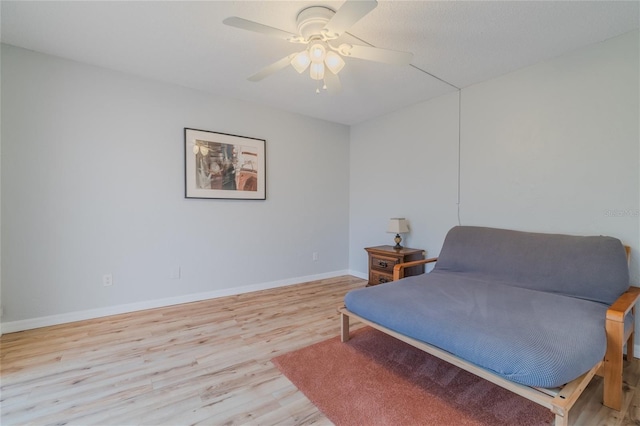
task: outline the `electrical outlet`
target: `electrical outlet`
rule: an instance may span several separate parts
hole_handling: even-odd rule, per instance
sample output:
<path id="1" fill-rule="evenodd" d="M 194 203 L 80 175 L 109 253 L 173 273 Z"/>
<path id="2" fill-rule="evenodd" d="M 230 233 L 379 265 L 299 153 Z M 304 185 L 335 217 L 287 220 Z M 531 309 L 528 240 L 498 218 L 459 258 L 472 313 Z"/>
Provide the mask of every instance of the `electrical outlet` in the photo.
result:
<path id="1" fill-rule="evenodd" d="M 102 280 L 103 286 L 112 286 L 113 284 L 113 278 L 112 274 L 105 274 L 102 276 Z"/>
<path id="2" fill-rule="evenodd" d="M 312 260 L 314 261 L 318 261 L 319 259 L 319 253 L 317 252 L 313 252 L 312 256 Z"/>

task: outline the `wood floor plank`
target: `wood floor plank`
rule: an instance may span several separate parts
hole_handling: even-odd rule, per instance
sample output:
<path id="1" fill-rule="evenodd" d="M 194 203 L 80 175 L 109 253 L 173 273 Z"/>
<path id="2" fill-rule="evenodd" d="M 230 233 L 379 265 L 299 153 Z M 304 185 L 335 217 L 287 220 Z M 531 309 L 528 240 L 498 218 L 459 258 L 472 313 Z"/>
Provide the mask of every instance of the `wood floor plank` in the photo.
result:
<path id="1" fill-rule="evenodd" d="M 340 324 L 337 309 L 347 291 L 364 286 L 366 280 L 345 276 L 286 287 L 60 325 L 4 335 L 0 339 L 0 404 L 2 425 L 43 424 L 114 425 L 248 424 L 265 425 L 327 425 L 332 424 L 269 361 L 276 356 L 339 335 Z M 602 406 L 602 378 L 595 378 L 571 412 L 570 425 L 640 425 L 640 362 L 625 366 L 624 410 L 617 412 Z M 357 323 L 352 325 L 352 331 L 363 326 Z"/>

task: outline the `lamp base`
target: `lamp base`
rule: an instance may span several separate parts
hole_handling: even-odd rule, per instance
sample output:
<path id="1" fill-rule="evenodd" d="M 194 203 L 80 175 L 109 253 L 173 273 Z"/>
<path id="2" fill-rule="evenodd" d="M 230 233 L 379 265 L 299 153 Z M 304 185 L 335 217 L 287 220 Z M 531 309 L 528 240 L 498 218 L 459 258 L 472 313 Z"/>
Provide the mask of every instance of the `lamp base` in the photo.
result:
<path id="1" fill-rule="evenodd" d="M 400 244 L 402 240 L 402 236 L 401 238 L 400 234 L 396 234 L 396 236 L 394 239 L 394 240 L 396 244 L 393 248 L 396 250 L 402 249 L 404 247 L 401 245 Z"/>

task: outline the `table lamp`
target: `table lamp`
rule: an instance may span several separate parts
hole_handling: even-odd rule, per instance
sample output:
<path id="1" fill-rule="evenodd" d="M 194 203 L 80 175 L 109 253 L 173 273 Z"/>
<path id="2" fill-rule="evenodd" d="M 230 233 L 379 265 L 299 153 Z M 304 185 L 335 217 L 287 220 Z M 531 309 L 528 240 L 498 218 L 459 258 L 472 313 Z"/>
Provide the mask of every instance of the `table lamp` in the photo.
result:
<path id="1" fill-rule="evenodd" d="M 404 248 L 400 244 L 402 240 L 401 233 L 409 233 L 408 221 L 404 218 L 391 218 L 389 224 L 387 232 L 396 234 L 394 240 L 396 244 L 393 248 L 397 250 Z"/>

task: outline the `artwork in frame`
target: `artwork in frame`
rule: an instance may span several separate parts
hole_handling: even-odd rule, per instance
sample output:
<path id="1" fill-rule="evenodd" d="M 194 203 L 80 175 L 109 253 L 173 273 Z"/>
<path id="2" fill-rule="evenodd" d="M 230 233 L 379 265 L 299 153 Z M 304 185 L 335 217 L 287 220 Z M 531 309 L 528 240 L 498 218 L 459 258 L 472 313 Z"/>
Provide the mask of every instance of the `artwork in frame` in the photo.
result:
<path id="1" fill-rule="evenodd" d="M 265 140 L 222 133 L 185 128 L 185 198 L 192 198 L 235 199 L 250 200 L 266 200 L 266 177 Z"/>

